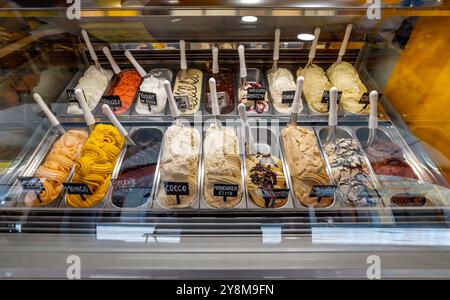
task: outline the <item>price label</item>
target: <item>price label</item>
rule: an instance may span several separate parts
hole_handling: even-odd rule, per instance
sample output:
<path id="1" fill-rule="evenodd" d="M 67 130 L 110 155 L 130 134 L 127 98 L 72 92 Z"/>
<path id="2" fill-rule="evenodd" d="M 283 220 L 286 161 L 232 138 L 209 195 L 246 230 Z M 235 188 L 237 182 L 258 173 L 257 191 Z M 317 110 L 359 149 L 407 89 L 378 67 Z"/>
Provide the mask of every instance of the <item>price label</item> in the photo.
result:
<path id="1" fill-rule="evenodd" d="M 156 93 L 140 91 L 139 94 L 140 98 L 140 102 L 148 105 L 148 110 L 151 111 L 151 107 L 152 105 L 156 106 L 157 104 L 157 98 Z"/>
<path id="2" fill-rule="evenodd" d="M 226 106 L 227 100 L 227 96 L 226 92 L 217 92 L 218 104 L 220 109 L 224 108 Z M 207 94 L 208 100 L 208 104 L 211 108 L 212 106 L 211 94 L 209 93 Z"/>
<path id="3" fill-rule="evenodd" d="M 44 187 L 39 177 L 18 177 L 18 179 L 21 185 L 24 190 L 32 190 L 39 191 L 44 190 Z"/>
<path id="4" fill-rule="evenodd" d="M 324 103 L 325 103 L 329 104 L 330 102 L 330 92 L 328 91 L 324 91 L 323 93 L 321 102 Z M 338 91 L 337 100 L 337 104 L 339 104 L 342 94 L 342 91 Z"/>
<path id="5" fill-rule="evenodd" d="M 92 195 L 92 193 L 89 188 L 87 184 L 81 183 L 63 183 L 63 185 L 66 189 L 67 193 L 70 194 L 83 195 L 81 196 L 88 195 Z"/>
<path id="6" fill-rule="evenodd" d="M 321 198 L 325 197 L 329 198 L 333 197 L 335 192 L 336 192 L 337 186 L 335 185 L 314 185 L 311 190 L 309 196 L 310 197 L 314 197 Z"/>
<path id="7" fill-rule="evenodd" d="M 261 101 L 265 100 L 266 92 L 266 88 L 262 87 L 263 88 L 248 88 L 247 91 L 247 100 L 252 101 Z"/>
<path id="8" fill-rule="evenodd" d="M 176 101 L 178 108 L 181 112 L 185 112 L 189 107 L 189 97 L 186 95 L 182 95 L 184 96 L 174 96 L 174 100 Z"/>
<path id="9" fill-rule="evenodd" d="M 111 107 L 112 110 L 122 107 L 122 103 L 119 95 L 111 95 L 109 96 L 104 96 L 102 97 L 102 101 L 105 105 L 106 104 Z"/>
<path id="10" fill-rule="evenodd" d="M 282 92 L 282 96 L 281 103 L 284 104 L 289 104 L 289 107 L 291 107 L 294 100 L 295 94 L 295 90 L 293 91 L 284 91 Z"/>
<path id="11" fill-rule="evenodd" d="M 78 104 L 78 102 L 76 98 L 75 91 L 74 89 L 66 89 L 67 97 L 68 97 L 69 103 L 74 103 Z M 83 92 L 84 94 L 84 91 Z"/>
<path id="12" fill-rule="evenodd" d="M 279 199 L 287 199 L 289 194 L 289 189 L 272 189 L 270 190 L 264 189 L 261 190 L 263 197 Z"/>
<path id="13" fill-rule="evenodd" d="M 365 94 L 364 92 L 359 101 L 359 104 L 364 104 L 364 110 L 370 103 L 369 92 L 366 92 Z M 379 101 L 381 99 L 382 95 L 381 92 L 379 95 L 378 93 L 378 97 L 377 101 Z"/>
<path id="14" fill-rule="evenodd" d="M 223 197 L 223 201 L 226 202 L 228 196 L 229 197 L 237 197 L 238 193 L 238 185 L 226 184 L 214 184 L 214 188 L 213 192 L 214 196 L 221 197 Z"/>

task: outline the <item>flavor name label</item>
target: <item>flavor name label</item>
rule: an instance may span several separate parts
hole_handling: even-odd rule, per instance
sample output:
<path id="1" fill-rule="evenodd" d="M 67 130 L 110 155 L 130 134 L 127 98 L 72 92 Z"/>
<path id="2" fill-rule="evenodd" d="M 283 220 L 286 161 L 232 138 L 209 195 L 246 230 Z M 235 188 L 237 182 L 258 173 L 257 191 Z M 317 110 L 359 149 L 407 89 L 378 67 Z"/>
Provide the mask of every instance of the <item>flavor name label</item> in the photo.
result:
<path id="1" fill-rule="evenodd" d="M 324 91 L 322 97 L 321 103 L 328 103 L 329 105 L 330 101 L 330 92 L 328 91 Z M 340 102 L 341 97 L 342 95 L 342 91 L 338 91 L 337 100 L 337 104 L 341 103 Z"/>
<path id="2" fill-rule="evenodd" d="M 77 103 L 78 105 L 78 102 L 76 98 L 75 91 L 74 89 L 66 89 L 66 91 L 69 103 Z M 83 92 L 84 94 L 84 91 Z"/>
<path id="3" fill-rule="evenodd" d="M 143 104 L 147 104 L 148 106 L 148 110 L 151 111 L 152 111 L 151 107 L 152 105 L 156 106 L 157 104 L 157 97 L 155 93 L 149 92 L 141 91 L 139 92 L 140 102 Z"/>
<path id="4" fill-rule="evenodd" d="M 335 192 L 336 192 L 337 186 L 335 185 L 314 185 L 311 190 L 309 196 L 310 197 L 316 197 L 320 198 L 325 197 L 329 197 L 327 198 L 333 197 Z"/>
<path id="5" fill-rule="evenodd" d="M 279 199 L 287 199 L 289 194 L 289 189 L 274 189 L 270 190 L 262 189 L 261 192 L 263 197 Z"/>
<path id="6" fill-rule="evenodd" d="M 266 92 L 266 88 L 248 88 L 247 91 L 247 100 L 252 101 L 261 101 L 265 100 Z"/>
<path id="7" fill-rule="evenodd" d="M 178 108 L 181 112 L 185 112 L 189 107 L 189 97 L 186 95 L 182 95 L 184 96 L 174 96 L 174 99 L 177 104 Z"/>
<path id="8" fill-rule="evenodd" d="M 136 185 L 136 180 L 134 179 L 111 179 L 111 183 L 112 185 L 114 190 L 129 190 L 130 188 L 134 188 Z"/>
<path id="9" fill-rule="evenodd" d="M 365 94 L 364 92 L 359 101 L 359 104 L 365 104 L 366 106 L 370 104 L 369 92 L 366 92 Z M 381 99 L 382 95 L 380 92 L 378 95 L 378 97 L 377 101 L 379 101 Z"/>
<path id="10" fill-rule="evenodd" d="M 122 103 L 119 95 L 110 95 L 108 96 L 102 96 L 102 101 L 105 105 L 106 104 L 111 107 L 111 109 L 115 110 L 116 109 L 122 107 Z"/>
<path id="11" fill-rule="evenodd" d="M 295 90 L 293 91 L 284 91 L 282 92 L 282 96 L 281 103 L 284 104 L 292 104 L 294 100 L 295 94 Z"/>
<path id="12" fill-rule="evenodd" d="M 68 194 L 87 195 L 92 195 L 92 193 L 89 188 L 87 184 L 81 183 L 63 183 L 64 188 L 65 187 Z"/>
<path id="13" fill-rule="evenodd" d="M 217 92 L 218 104 L 220 109 L 226 106 L 227 100 L 227 96 L 226 92 Z M 208 93 L 207 95 L 209 103 L 208 101 L 208 103 L 211 108 L 212 106 L 211 93 Z"/>
<path id="14" fill-rule="evenodd" d="M 167 195 L 178 195 L 176 196 L 185 195 L 189 195 L 189 186 L 187 182 L 166 182 L 162 183 L 164 184 L 165 191 Z"/>
<path id="15" fill-rule="evenodd" d="M 39 191 L 44 190 L 44 187 L 39 177 L 18 177 L 18 179 L 21 185 L 24 190 L 35 190 Z"/>
<path id="16" fill-rule="evenodd" d="M 226 201 L 227 197 L 237 197 L 238 193 L 238 185 L 226 184 L 214 184 L 213 193 L 213 195 L 218 197 L 222 197 L 224 198 L 224 202 Z"/>

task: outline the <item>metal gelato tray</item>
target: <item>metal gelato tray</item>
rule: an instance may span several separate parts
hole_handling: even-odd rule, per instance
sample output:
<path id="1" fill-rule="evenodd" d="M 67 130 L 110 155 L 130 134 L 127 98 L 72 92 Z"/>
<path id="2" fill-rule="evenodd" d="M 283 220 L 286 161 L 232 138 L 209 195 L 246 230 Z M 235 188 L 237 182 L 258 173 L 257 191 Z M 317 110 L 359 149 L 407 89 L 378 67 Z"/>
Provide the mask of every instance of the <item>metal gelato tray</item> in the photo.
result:
<path id="1" fill-rule="evenodd" d="M 241 164 L 240 168 L 241 172 L 240 184 L 241 192 L 241 199 L 238 204 L 232 207 L 228 208 L 217 208 L 210 205 L 206 199 L 204 195 L 205 189 L 205 165 L 206 161 L 205 156 L 204 141 L 202 144 L 202 166 L 201 170 L 202 178 L 202 183 L 201 190 L 202 200 L 200 203 L 200 208 L 203 209 L 223 210 L 240 209 L 246 209 L 247 207 L 245 197 L 246 193 L 245 184 L 245 171 L 244 169 L 245 159 L 243 155 L 243 150 L 242 139 L 240 139 L 240 134 L 239 127 L 236 127 L 236 123 L 232 120 L 228 120 L 228 122 L 222 122 L 222 126 L 227 127 L 233 128 L 235 130 L 237 142 L 237 152 L 241 160 Z M 206 138 L 206 131 L 210 125 L 214 123 L 214 120 L 206 120 L 203 126 L 203 138 Z M 226 182 L 222 184 L 227 184 Z"/>
<path id="2" fill-rule="evenodd" d="M 153 131 L 151 135 L 155 136 L 155 141 L 160 143 L 158 151 L 156 163 L 152 181 L 150 186 L 143 186 L 131 187 L 124 185 L 124 193 L 131 192 L 135 189 L 142 190 L 148 190 L 148 196 L 143 195 L 146 199 L 141 205 L 133 206 L 124 206 L 120 207 L 115 204 L 113 199 L 114 195 L 114 185 L 113 181 L 119 179 L 120 172 L 121 172 L 125 157 L 129 146 L 123 147 L 111 177 L 112 181 L 105 196 L 106 200 L 105 208 L 119 209 L 120 210 L 127 209 L 127 210 L 131 209 L 144 210 L 148 209 L 152 207 L 152 202 L 156 184 L 157 173 L 159 168 L 159 164 L 161 155 L 161 148 L 162 140 L 165 128 L 160 126 L 144 126 L 140 127 L 134 127 L 130 129 L 130 136 L 132 137 L 134 133 L 140 130 L 146 130 Z"/>
<path id="3" fill-rule="evenodd" d="M 167 207 L 160 203 L 158 198 L 159 190 L 162 186 L 160 170 L 162 166 L 161 160 L 165 145 L 164 140 L 165 134 L 162 141 L 161 146 L 161 151 L 160 158 L 158 164 L 158 168 L 156 174 L 156 185 L 154 186 L 154 190 L 152 204 L 152 209 L 155 210 L 171 211 L 180 210 L 186 211 L 187 210 L 194 210 L 199 209 L 200 205 L 201 190 L 203 185 L 202 180 L 202 159 L 201 161 L 202 154 L 198 152 L 197 179 L 197 192 L 191 204 L 185 207 L 177 208 L 171 208 Z M 189 126 L 195 129 L 199 134 L 199 152 L 203 151 L 202 150 L 202 143 L 203 139 L 202 132 L 202 128 L 196 126 L 192 127 L 189 121 L 183 119 L 179 121 L 185 126 Z M 165 135 L 167 130 L 166 128 Z"/>
<path id="4" fill-rule="evenodd" d="M 273 116 L 272 105 L 269 95 L 269 89 L 267 80 L 264 74 L 260 69 L 254 68 L 247 68 L 247 78 L 246 82 L 256 82 L 262 85 L 263 88 L 266 88 L 266 96 L 268 108 L 268 111 L 261 113 L 247 111 L 248 117 L 269 117 Z M 241 104 L 241 99 L 240 94 L 241 88 L 240 84 L 241 80 L 239 73 L 237 71 L 236 76 L 236 88 L 237 104 Z"/>
<path id="5" fill-rule="evenodd" d="M 245 193 L 247 200 L 247 207 L 252 210 L 278 210 L 291 209 L 294 207 L 292 197 L 290 191 L 291 187 L 288 178 L 289 176 L 286 171 L 285 167 L 285 162 L 283 154 L 279 145 L 278 129 L 277 126 L 265 127 L 261 126 L 257 127 L 250 125 L 250 129 L 252 133 L 254 140 L 255 149 L 257 152 L 268 153 L 280 159 L 282 164 L 283 174 L 286 180 L 286 189 L 289 190 L 286 202 L 283 206 L 276 208 L 264 208 L 259 206 L 254 203 L 250 196 L 248 188 L 247 173 L 247 164 L 246 159 L 248 154 L 246 149 L 244 149 L 244 153 L 245 161 L 244 165 L 245 187 Z M 241 140 L 244 140 L 242 130 L 239 131 Z M 258 190 L 262 193 L 261 189 L 259 187 Z M 250 122 L 251 125 L 254 122 Z"/>
<path id="6" fill-rule="evenodd" d="M 291 112 L 280 112 L 274 104 L 274 100 L 271 93 L 270 92 L 271 87 L 269 83 L 268 76 L 268 72 L 272 69 L 268 69 L 265 73 L 267 79 L 268 87 L 268 95 L 269 101 L 271 104 L 273 108 L 273 113 L 275 117 L 290 117 L 291 113 Z M 305 117 L 305 118 L 309 116 L 310 110 L 308 106 L 304 97 L 304 94 L 302 93 L 300 98 L 302 107 L 303 107 L 301 111 L 298 112 L 298 116 L 301 117 Z M 296 72 L 293 69 L 289 67 L 279 66 L 279 68 L 285 68 L 293 75 L 295 86 L 296 84 L 297 77 L 295 76 Z M 295 88 L 292 90 L 295 91 Z"/>
<path id="7" fill-rule="evenodd" d="M 287 176 L 287 179 L 291 188 L 291 193 L 293 200 L 294 208 L 302 210 L 308 210 L 312 209 L 317 210 L 335 209 L 340 207 L 339 201 L 336 200 L 336 196 L 333 197 L 333 202 L 330 206 L 324 207 L 309 207 L 303 204 L 300 199 L 296 197 L 295 190 L 295 185 L 293 184 L 293 180 L 290 169 L 288 161 L 287 154 L 285 150 L 285 145 L 281 135 L 282 128 L 280 131 L 280 143 L 282 151 L 284 155 L 285 167 L 285 172 Z M 324 157 L 325 154 L 323 153 L 318 141 L 317 142 L 317 146 L 326 168 L 327 175 L 329 180 L 328 184 L 331 185 L 333 182 L 330 172 L 329 168 Z M 296 125 L 298 126 L 312 131 L 317 140 L 317 136 L 315 131 L 314 131 L 313 127 L 307 126 L 302 126 Z"/>
<path id="8" fill-rule="evenodd" d="M 165 117 L 168 104 L 168 99 L 166 99 L 166 103 L 160 113 L 153 113 L 149 111 L 148 113 L 140 113 L 137 111 L 139 104 L 141 100 L 139 94 L 140 90 L 138 90 L 137 95 L 132 108 L 131 113 L 131 117 L 157 117 L 161 118 Z M 155 77 L 164 78 L 170 81 L 173 88 L 175 82 L 175 78 L 173 75 L 172 69 L 168 68 L 152 68 L 142 80 L 141 86 L 145 79 L 155 74 Z"/>
<path id="9" fill-rule="evenodd" d="M 343 138 L 348 138 L 356 141 L 357 145 L 361 150 L 363 154 L 363 159 L 368 171 L 367 173 L 368 179 L 374 188 L 375 191 L 378 195 L 379 200 L 376 206 L 372 206 L 364 207 L 356 207 L 357 208 L 379 208 L 383 206 L 383 191 L 374 173 L 370 163 L 367 157 L 364 152 L 362 147 L 357 139 L 353 134 L 351 130 L 347 127 L 340 126 L 335 128 L 335 135 L 336 139 Z M 316 127 L 318 139 L 320 146 L 328 168 L 330 177 L 334 183 L 338 186 L 338 191 L 337 189 L 336 196 L 340 201 L 341 208 L 350 207 L 355 208 L 347 199 L 342 193 L 339 189 L 339 185 L 335 178 L 332 175 L 332 170 L 330 161 L 328 156 L 325 150 L 325 143 L 327 136 L 329 128 L 321 126 L 323 127 Z"/>
<path id="10" fill-rule="evenodd" d="M 236 116 L 237 114 L 237 106 L 239 102 L 239 96 L 236 92 L 239 82 L 240 81 L 236 81 L 236 72 L 234 71 L 230 68 L 220 68 L 221 72 L 225 71 L 231 73 L 232 81 L 232 90 L 234 94 L 234 100 L 232 106 L 231 104 L 232 108 L 229 112 L 223 113 L 223 109 L 220 109 L 222 117 L 223 116 Z M 202 111 L 203 115 L 208 117 L 212 114 L 211 113 L 207 111 L 206 106 L 207 101 L 208 103 L 209 93 L 206 92 L 209 88 L 209 80 L 211 77 L 211 72 L 205 72 L 204 74 L 206 78 L 205 77 L 205 82 L 203 95 Z M 220 102 L 220 89 L 217 90 L 219 100 Z M 219 105 L 220 107 L 220 103 L 219 101 Z"/>

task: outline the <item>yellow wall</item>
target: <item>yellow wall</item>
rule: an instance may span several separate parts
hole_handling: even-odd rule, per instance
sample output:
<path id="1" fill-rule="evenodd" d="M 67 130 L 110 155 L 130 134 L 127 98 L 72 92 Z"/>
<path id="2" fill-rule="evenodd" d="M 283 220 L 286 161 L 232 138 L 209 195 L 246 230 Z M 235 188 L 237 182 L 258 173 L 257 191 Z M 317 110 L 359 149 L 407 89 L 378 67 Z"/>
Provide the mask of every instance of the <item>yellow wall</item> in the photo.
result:
<path id="1" fill-rule="evenodd" d="M 413 31 L 410 39 L 391 75 L 385 90 L 385 95 L 389 98 L 415 135 L 423 141 L 449 180 L 450 180 L 450 166 L 449 162 L 450 154 L 450 17 L 420 17 Z"/>

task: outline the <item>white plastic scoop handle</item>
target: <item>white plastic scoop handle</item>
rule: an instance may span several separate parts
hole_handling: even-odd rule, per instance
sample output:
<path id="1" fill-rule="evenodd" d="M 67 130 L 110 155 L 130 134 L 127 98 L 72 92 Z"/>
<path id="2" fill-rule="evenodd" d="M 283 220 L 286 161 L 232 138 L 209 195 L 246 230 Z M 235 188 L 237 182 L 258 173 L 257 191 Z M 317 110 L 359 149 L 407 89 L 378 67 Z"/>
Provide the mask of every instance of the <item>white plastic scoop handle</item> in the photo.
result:
<path id="1" fill-rule="evenodd" d="M 77 99 L 83 112 L 86 124 L 90 127 L 94 125 L 95 125 L 95 119 L 91 111 L 88 106 L 82 89 L 76 89 L 75 92 L 76 99 Z"/>
<path id="2" fill-rule="evenodd" d="M 126 50 L 124 53 L 126 57 L 127 57 L 134 67 L 141 77 L 143 77 L 147 75 L 147 74 L 140 64 L 139 64 L 129 50 Z"/>
<path id="3" fill-rule="evenodd" d="M 346 52 L 347 46 L 352 29 L 353 25 L 351 23 L 346 26 L 346 29 L 343 41 L 340 48 L 337 60 L 337 63 L 339 63 L 342 61 L 342 57 L 344 56 Z"/>
<path id="4" fill-rule="evenodd" d="M 314 39 L 311 46 L 308 57 L 311 61 L 312 60 L 315 58 L 316 50 L 319 38 L 321 32 L 321 28 L 320 27 L 316 27 L 314 30 Z"/>
<path id="5" fill-rule="evenodd" d="M 213 62 L 212 69 L 212 73 L 215 74 L 219 73 L 218 55 L 218 51 L 219 51 L 217 47 L 214 47 L 212 50 Z"/>
<path id="6" fill-rule="evenodd" d="M 247 76 L 247 71 L 245 59 L 245 49 L 243 45 L 240 45 L 238 48 L 239 59 L 240 67 L 240 78 L 246 78 Z"/>
<path id="7" fill-rule="evenodd" d="M 217 94 L 216 87 L 216 81 L 214 78 L 210 78 L 209 80 L 210 94 L 211 99 L 212 115 L 215 117 L 220 116 L 220 111 L 219 107 Z"/>
<path id="8" fill-rule="evenodd" d="M 88 50 L 92 60 L 96 62 L 98 62 L 98 59 L 92 45 L 90 41 L 90 39 L 86 30 L 82 29 L 81 32 L 84 40 L 88 48 Z"/>
<path id="9" fill-rule="evenodd" d="M 34 99 L 38 105 L 45 114 L 53 127 L 56 127 L 60 125 L 60 123 L 58 119 L 56 117 L 50 110 L 45 103 L 41 97 L 38 93 L 34 93 L 33 96 Z"/>
<path id="10" fill-rule="evenodd" d="M 102 109 L 103 113 L 107 116 L 112 123 L 117 129 L 122 136 L 122 137 L 126 138 L 128 137 L 128 133 L 122 125 L 118 120 L 111 109 L 107 104 L 103 104 Z"/>
<path id="11" fill-rule="evenodd" d="M 187 70 L 186 49 L 185 51 L 185 42 L 184 40 L 180 40 L 179 44 L 180 48 L 180 69 L 183 70 Z"/>
<path id="12" fill-rule="evenodd" d="M 331 126 L 336 126 L 337 124 L 337 104 L 338 90 L 336 87 L 332 87 L 330 90 L 330 99 L 329 116 L 328 125 Z"/>
<path id="13" fill-rule="evenodd" d="M 175 99 L 174 99 L 172 91 L 170 82 L 168 80 L 164 80 L 163 85 L 169 100 L 169 105 L 171 112 L 173 118 L 176 119 L 180 116 L 180 113 L 177 106 Z"/>
<path id="14" fill-rule="evenodd" d="M 277 28 L 275 31 L 274 49 L 273 58 L 274 61 L 278 61 L 279 59 L 280 40 L 280 38 L 281 30 Z"/>
<path id="15" fill-rule="evenodd" d="M 300 106 L 300 101 L 304 83 L 304 77 L 302 76 L 298 76 L 296 82 L 296 88 L 293 102 L 291 110 L 292 113 L 298 114 Z"/>
<path id="16" fill-rule="evenodd" d="M 108 47 L 103 47 L 102 51 L 106 56 L 112 68 L 115 73 L 115 74 L 119 74 L 121 71 L 121 69 L 116 62 L 111 53 Z"/>
<path id="17" fill-rule="evenodd" d="M 377 108 L 378 96 L 378 92 L 374 90 L 370 92 L 369 97 L 370 105 L 369 124 L 369 129 L 376 129 L 378 126 Z"/>
<path id="18" fill-rule="evenodd" d="M 253 138 L 248 121 L 248 119 L 245 105 L 242 103 L 238 105 L 238 112 L 241 119 L 244 133 L 244 139 L 245 143 L 249 146 L 249 154 L 254 154 L 255 150 L 253 142 Z"/>

